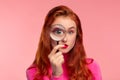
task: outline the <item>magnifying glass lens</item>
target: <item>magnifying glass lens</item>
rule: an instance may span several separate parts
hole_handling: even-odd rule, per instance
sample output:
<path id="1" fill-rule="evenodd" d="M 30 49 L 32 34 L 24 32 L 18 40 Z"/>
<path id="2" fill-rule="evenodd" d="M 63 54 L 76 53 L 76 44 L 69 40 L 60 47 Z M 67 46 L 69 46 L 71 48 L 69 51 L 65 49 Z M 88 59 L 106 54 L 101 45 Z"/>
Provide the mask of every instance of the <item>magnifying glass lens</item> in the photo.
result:
<path id="1" fill-rule="evenodd" d="M 57 25 L 57 26 L 52 27 L 50 34 L 51 38 L 54 40 L 59 41 L 63 39 L 65 35 L 65 32 L 64 27 L 60 26 Z"/>

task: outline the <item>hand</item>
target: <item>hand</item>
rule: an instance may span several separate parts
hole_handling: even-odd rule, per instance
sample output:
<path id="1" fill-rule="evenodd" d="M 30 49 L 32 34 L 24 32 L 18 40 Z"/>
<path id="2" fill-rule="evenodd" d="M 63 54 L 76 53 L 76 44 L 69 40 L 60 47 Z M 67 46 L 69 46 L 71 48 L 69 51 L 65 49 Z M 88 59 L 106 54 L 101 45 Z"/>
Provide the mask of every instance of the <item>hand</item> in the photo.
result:
<path id="1" fill-rule="evenodd" d="M 53 75 L 57 77 L 60 76 L 63 73 L 63 69 L 62 69 L 62 63 L 64 63 L 64 58 L 63 58 L 62 52 L 58 51 L 59 50 L 59 48 L 61 48 L 64 47 L 64 45 L 58 45 L 54 47 L 50 54 L 48 55 L 48 58 L 49 58 L 51 65 L 52 66 Z M 58 52 L 57 52 L 58 51 Z"/>

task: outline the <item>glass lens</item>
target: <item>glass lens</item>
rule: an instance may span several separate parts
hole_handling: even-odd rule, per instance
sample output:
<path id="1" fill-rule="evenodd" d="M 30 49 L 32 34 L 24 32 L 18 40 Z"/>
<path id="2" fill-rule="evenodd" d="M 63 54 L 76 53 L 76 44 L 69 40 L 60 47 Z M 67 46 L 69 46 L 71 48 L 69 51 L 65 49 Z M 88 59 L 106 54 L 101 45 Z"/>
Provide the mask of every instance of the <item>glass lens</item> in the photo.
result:
<path id="1" fill-rule="evenodd" d="M 50 35 L 53 40 L 59 41 L 63 39 L 65 35 L 65 28 L 61 25 L 55 24 L 57 25 L 53 25 L 50 32 Z"/>

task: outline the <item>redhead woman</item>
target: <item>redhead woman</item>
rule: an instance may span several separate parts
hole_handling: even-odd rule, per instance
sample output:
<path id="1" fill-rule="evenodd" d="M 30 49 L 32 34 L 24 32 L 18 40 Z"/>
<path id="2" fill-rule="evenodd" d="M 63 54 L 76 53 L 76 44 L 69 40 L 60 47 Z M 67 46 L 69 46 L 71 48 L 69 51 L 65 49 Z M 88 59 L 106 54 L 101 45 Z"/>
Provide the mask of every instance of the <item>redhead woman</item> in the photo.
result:
<path id="1" fill-rule="evenodd" d="M 81 23 L 79 18 L 71 9 L 66 6 L 61 5 L 56 7 L 55 7 L 49 11 L 45 19 L 39 42 L 37 52 L 36 50 L 36 55 L 35 59 L 32 64 L 27 70 L 26 72 L 27 76 L 27 80 L 102 80 L 101 75 L 100 69 L 98 65 L 95 61 L 95 60 L 91 58 L 87 58 L 86 55 L 83 43 L 83 34 L 81 26 Z"/>

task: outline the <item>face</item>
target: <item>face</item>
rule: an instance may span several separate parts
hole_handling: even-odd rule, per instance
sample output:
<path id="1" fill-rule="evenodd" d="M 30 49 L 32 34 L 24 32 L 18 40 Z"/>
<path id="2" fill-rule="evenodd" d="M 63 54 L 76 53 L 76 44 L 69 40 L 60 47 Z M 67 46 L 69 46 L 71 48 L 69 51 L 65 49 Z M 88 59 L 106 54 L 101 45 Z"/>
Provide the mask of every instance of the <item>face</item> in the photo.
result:
<path id="1" fill-rule="evenodd" d="M 52 47 L 54 47 L 58 44 L 66 45 L 66 47 L 58 49 L 60 50 L 58 51 L 61 51 L 63 53 L 67 53 L 74 47 L 76 39 L 77 31 L 76 23 L 69 17 L 60 16 L 59 18 L 58 16 L 52 24 L 53 25 L 59 25 L 63 26 L 65 30 L 65 34 L 64 38 L 59 41 L 56 41 L 52 39 L 51 40 Z M 57 34 L 60 33 L 58 34 L 63 34 L 61 32 L 57 32 Z"/>

